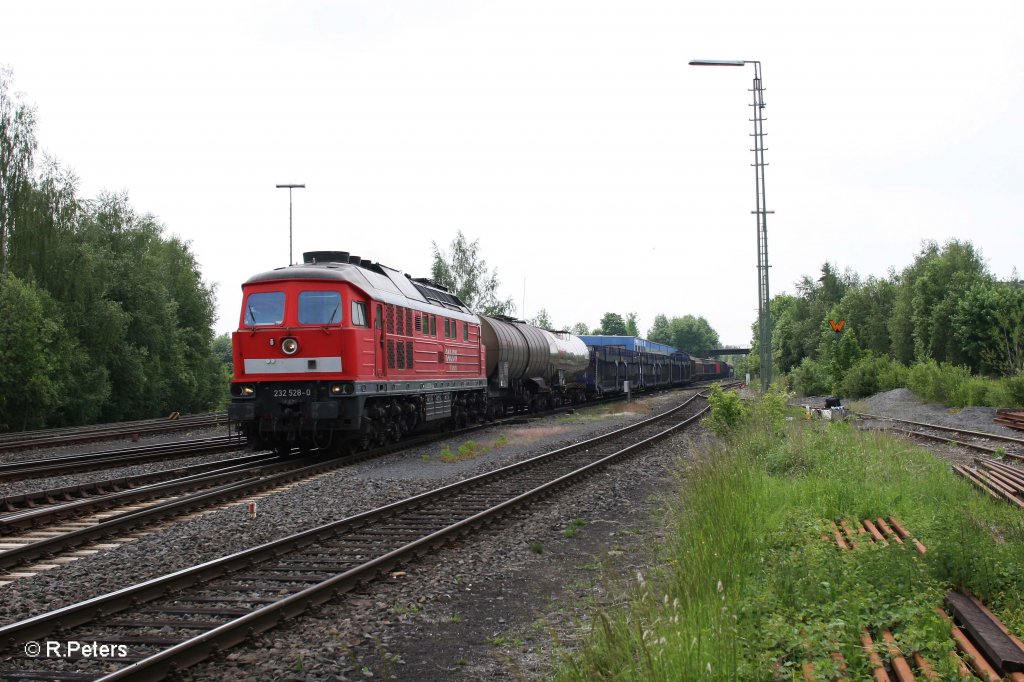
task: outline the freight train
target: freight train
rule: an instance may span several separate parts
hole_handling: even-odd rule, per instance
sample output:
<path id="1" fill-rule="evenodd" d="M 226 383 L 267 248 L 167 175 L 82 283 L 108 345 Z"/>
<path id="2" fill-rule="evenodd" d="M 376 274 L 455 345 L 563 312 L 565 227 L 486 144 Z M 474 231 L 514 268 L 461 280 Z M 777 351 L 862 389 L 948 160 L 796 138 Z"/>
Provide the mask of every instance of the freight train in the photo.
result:
<path id="1" fill-rule="evenodd" d="M 297 446 L 302 451 L 363 449 L 399 440 L 404 434 L 438 425 L 457 426 L 518 411 L 537 410 L 580 403 L 595 397 L 630 390 L 642 391 L 732 375 L 729 364 L 695 358 L 673 348 L 630 337 L 584 337 L 542 329 L 509 317 L 476 315 L 445 287 L 345 252 L 317 251 L 304 253 L 304 262 L 257 274 L 244 283 L 239 328 L 232 336 L 233 370 L 229 419 L 253 446 L 286 452 Z"/>

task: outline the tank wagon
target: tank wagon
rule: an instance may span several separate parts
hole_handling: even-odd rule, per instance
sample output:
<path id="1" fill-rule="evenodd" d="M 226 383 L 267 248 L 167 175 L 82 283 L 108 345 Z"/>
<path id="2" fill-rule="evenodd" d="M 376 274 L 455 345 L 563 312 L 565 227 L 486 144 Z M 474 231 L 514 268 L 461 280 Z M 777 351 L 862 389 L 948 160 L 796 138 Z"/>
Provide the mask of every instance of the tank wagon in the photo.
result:
<path id="1" fill-rule="evenodd" d="M 510 317 L 502 316 L 498 317 L 480 316 L 488 379 L 488 397 L 491 414 L 503 413 L 508 410 L 546 409 L 566 404 L 577 404 L 586 398 L 585 374 L 589 361 L 588 349 L 580 338 L 566 332 L 554 332 L 536 327 Z"/>

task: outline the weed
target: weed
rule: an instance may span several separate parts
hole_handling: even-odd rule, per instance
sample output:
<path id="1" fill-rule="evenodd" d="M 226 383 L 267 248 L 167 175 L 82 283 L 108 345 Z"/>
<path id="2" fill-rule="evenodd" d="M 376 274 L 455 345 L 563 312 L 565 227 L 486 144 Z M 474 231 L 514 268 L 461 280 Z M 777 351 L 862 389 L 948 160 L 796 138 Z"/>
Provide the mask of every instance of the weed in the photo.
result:
<path id="1" fill-rule="evenodd" d="M 564 538 L 573 538 L 577 536 L 582 528 L 586 525 L 586 520 L 579 518 L 577 518 L 570 521 L 569 523 L 563 531 Z"/>
<path id="2" fill-rule="evenodd" d="M 468 658 L 464 657 L 460 657 L 456 662 L 458 666 L 465 666 L 469 664 L 469 662 Z"/>
<path id="3" fill-rule="evenodd" d="M 534 540 L 530 543 L 529 547 L 530 551 L 536 554 L 542 554 L 544 550 L 543 544 L 539 541 Z"/>
<path id="4" fill-rule="evenodd" d="M 458 623 L 462 622 L 462 618 L 461 615 L 457 614 L 451 614 L 448 618 L 448 622 L 454 623 Z"/>
<path id="5" fill-rule="evenodd" d="M 487 452 L 489 448 L 473 441 L 467 441 L 456 448 L 454 453 L 450 446 L 445 446 L 441 451 L 439 455 L 439 460 L 445 463 L 453 463 L 473 459 Z"/>
<path id="6" fill-rule="evenodd" d="M 296 661 L 293 667 L 294 671 L 300 673 L 305 671 L 303 655 L 299 654 L 296 659 Z"/>
<path id="7" fill-rule="evenodd" d="M 507 434 L 502 434 L 494 441 L 493 446 L 495 448 L 499 448 L 505 446 L 509 442 L 509 438 Z"/>

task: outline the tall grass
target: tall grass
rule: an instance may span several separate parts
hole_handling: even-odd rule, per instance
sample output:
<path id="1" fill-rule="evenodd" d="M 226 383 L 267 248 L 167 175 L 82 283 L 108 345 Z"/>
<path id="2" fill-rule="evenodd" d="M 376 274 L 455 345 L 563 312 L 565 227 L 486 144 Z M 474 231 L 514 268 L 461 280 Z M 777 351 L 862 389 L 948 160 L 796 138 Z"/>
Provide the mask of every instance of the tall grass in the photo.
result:
<path id="1" fill-rule="evenodd" d="M 774 394 L 747 408 L 739 425 L 724 436 L 689 472 L 671 515 L 674 533 L 655 572 L 635 575 L 626 607 L 595 612 L 590 637 L 577 653 L 567 657 L 559 678 L 569 680 L 795 679 L 804 661 L 813 661 L 819 676 L 826 677 L 837 665 L 829 653 L 842 651 L 853 679 L 871 678 L 867 660 L 859 642 L 860 628 L 892 627 L 902 650 L 921 651 L 944 676 L 955 679 L 948 629 L 935 612 L 948 588 L 965 587 L 980 595 L 1019 635 L 1024 629 L 1024 513 L 979 494 L 930 454 L 879 434 L 861 433 L 842 423 L 783 421 L 783 397 Z M 929 547 L 923 558 L 907 547 L 860 544 L 856 550 L 841 552 L 824 535 L 828 519 L 859 519 L 895 516 Z"/>

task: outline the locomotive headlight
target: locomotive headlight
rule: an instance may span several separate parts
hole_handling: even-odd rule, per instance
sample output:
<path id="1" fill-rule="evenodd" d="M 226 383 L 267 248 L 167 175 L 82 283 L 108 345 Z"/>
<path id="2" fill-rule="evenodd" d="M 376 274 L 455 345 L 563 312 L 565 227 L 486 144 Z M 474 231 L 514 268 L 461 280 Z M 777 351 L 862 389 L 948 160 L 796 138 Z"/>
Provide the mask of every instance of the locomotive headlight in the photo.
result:
<path id="1" fill-rule="evenodd" d="M 330 386 L 330 391 L 331 395 L 337 396 L 343 394 L 344 388 L 341 384 L 334 384 Z"/>
<path id="2" fill-rule="evenodd" d="M 281 350 L 287 355 L 293 355 L 298 351 L 299 345 L 296 339 L 288 337 L 282 340 L 281 345 Z"/>
<path id="3" fill-rule="evenodd" d="M 250 384 L 233 384 L 231 388 L 232 394 L 238 397 L 247 398 L 253 397 L 255 393 L 255 387 Z"/>

